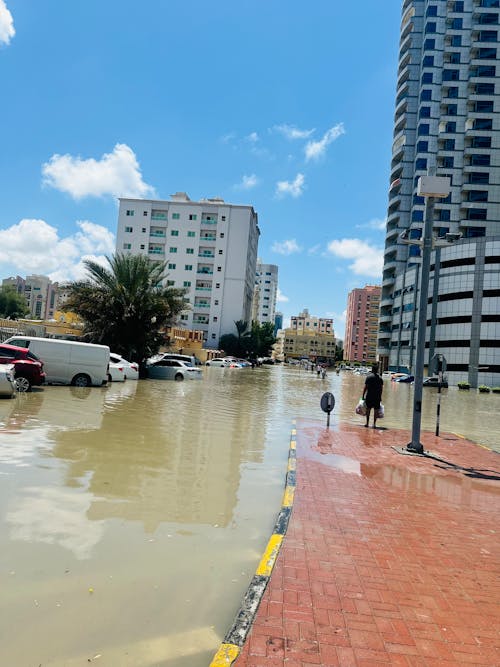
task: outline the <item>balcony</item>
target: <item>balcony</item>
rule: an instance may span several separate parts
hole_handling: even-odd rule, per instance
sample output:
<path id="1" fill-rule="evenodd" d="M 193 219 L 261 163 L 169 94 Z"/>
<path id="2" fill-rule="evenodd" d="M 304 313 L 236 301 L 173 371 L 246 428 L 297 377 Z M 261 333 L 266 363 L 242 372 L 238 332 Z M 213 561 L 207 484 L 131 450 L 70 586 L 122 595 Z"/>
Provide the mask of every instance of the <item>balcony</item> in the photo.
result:
<path id="1" fill-rule="evenodd" d="M 164 255 L 164 249 L 158 248 L 151 248 L 148 250 L 148 254 L 155 255 Z"/>
<path id="2" fill-rule="evenodd" d="M 156 212 L 152 212 L 151 219 L 152 220 L 166 221 L 167 219 L 167 213 Z"/>
<path id="3" fill-rule="evenodd" d="M 164 238 L 166 237 L 166 233 L 163 231 L 151 231 L 150 233 L 150 237 L 160 238 Z"/>
<path id="4" fill-rule="evenodd" d="M 197 272 L 198 275 L 213 275 L 213 270 L 205 269 L 199 269 Z"/>
<path id="5" fill-rule="evenodd" d="M 217 223 L 217 217 L 213 216 L 206 217 L 202 215 L 201 221 L 201 225 L 216 225 Z"/>
<path id="6" fill-rule="evenodd" d="M 198 257 L 203 258 L 214 258 L 215 256 L 216 255 L 212 252 L 207 251 L 203 251 L 198 253 Z"/>
<path id="7" fill-rule="evenodd" d="M 200 235 L 200 240 L 203 241 L 207 241 L 209 242 L 216 241 L 216 234 L 204 233 Z"/>
<path id="8" fill-rule="evenodd" d="M 195 302 L 194 304 L 194 308 L 197 309 L 199 308 L 204 309 L 210 308 L 210 302 Z"/>

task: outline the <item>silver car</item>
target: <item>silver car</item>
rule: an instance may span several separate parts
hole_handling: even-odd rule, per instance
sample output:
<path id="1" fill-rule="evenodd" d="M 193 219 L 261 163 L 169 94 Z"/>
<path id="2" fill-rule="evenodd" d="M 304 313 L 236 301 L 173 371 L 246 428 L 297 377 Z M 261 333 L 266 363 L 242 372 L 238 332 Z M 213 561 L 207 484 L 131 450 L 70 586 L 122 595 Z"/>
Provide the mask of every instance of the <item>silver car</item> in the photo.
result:
<path id="1" fill-rule="evenodd" d="M 179 381 L 187 379 L 201 379 L 202 375 L 202 371 L 198 368 L 194 367 L 190 363 L 173 359 L 164 358 L 152 363 L 148 367 L 148 376 L 152 379 L 167 379 Z"/>
<path id="2" fill-rule="evenodd" d="M 5 397 L 11 398 L 15 395 L 16 391 L 16 386 L 14 378 L 14 374 L 15 370 L 13 364 L 0 364 L 0 396 Z"/>

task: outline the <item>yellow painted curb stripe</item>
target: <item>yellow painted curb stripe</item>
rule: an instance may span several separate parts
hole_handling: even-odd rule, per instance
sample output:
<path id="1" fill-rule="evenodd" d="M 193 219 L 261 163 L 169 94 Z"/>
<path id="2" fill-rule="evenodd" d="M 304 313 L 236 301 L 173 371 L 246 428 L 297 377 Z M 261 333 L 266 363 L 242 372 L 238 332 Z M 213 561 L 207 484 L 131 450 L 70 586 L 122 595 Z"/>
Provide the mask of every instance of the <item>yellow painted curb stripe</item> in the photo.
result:
<path id="1" fill-rule="evenodd" d="M 294 427 L 291 431 L 291 434 L 292 438 L 296 436 L 296 432 L 297 433 L 295 428 Z"/>
<path id="2" fill-rule="evenodd" d="M 231 644 L 222 644 L 210 664 L 210 667 L 225 667 L 231 665 L 238 656 L 240 652 L 240 648 L 238 646 Z"/>
<path id="3" fill-rule="evenodd" d="M 295 450 L 296 448 L 296 442 L 297 441 L 293 440 L 291 441 L 290 442 L 290 450 Z"/>
<path id="4" fill-rule="evenodd" d="M 270 538 L 264 554 L 256 571 L 256 574 L 262 576 L 270 576 L 280 548 L 283 539 L 282 535 L 273 534 Z"/>
<path id="5" fill-rule="evenodd" d="M 283 498 L 282 507 L 291 507 L 293 504 L 294 499 L 295 487 L 290 486 L 286 486 Z"/>
<path id="6" fill-rule="evenodd" d="M 290 459 L 289 457 L 288 467 L 288 471 L 291 471 L 296 470 L 296 459 L 291 457 Z"/>

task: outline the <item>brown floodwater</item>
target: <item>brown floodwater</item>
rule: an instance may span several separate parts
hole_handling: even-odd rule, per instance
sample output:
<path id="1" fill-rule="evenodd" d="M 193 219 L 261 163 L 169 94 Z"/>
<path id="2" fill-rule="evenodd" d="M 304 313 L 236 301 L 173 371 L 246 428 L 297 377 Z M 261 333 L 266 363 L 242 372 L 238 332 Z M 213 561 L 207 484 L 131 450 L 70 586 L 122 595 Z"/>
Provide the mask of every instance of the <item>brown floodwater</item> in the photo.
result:
<path id="1" fill-rule="evenodd" d="M 203 381 L 129 381 L 101 389 L 49 387 L 0 403 L 0 664 L 15 667 L 73 667 L 95 663 L 100 667 L 206 667 L 228 629 L 271 533 L 281 502 L 293 418 L 326 418 L 318 406 L 323 391 L 332 391 L 337 401 L 330 423 L 364 421 L 353 412 L 362 390 L 363 378 L 346 372 L 319 380 L 315 373 L 288 366 L 251 369 L 203 369 Z M 500 397 L 450 389 L 442 392 L 441 430 L 460 433 L 499 451 Z M 386 409 L 385 428 L 411 428 L 412 386 L 386 382 L 383 400 Z M 434 430 L 437 389 L 424 389 L 423 428 Z"/>

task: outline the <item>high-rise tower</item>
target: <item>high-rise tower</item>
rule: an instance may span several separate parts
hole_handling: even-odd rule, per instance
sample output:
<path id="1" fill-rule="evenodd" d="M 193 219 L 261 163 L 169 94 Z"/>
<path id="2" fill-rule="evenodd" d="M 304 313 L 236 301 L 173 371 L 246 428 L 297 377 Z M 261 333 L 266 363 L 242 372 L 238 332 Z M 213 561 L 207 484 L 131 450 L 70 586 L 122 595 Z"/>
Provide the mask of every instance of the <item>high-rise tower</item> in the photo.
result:
<path id="1" fill-rule="evenodd" d="M 436 353 L 445 354 L 450 382 L 467 379 L 473 387 L 480 383 L 500 385 L 500 99 L 498 73 L 499 0 L 404 0 L 402 15 L 389 198 L 377 353 L 384 368 L 413 370 L 419 282 L 420 252 L 419 246 L 402 243 L 402 231 L 411 241 L 420 239 L 424 222 L 425 200 L 416 194 L 418 178 L 434 167 L 437 175 L 451 176 L 451 194 L 436 204 L 433 223 L 435 236 L 451 239 L 451 235 L 461 234 L 460 241 L 435 250 L 432 255 L 426 339 L 426 362 Z"/>

